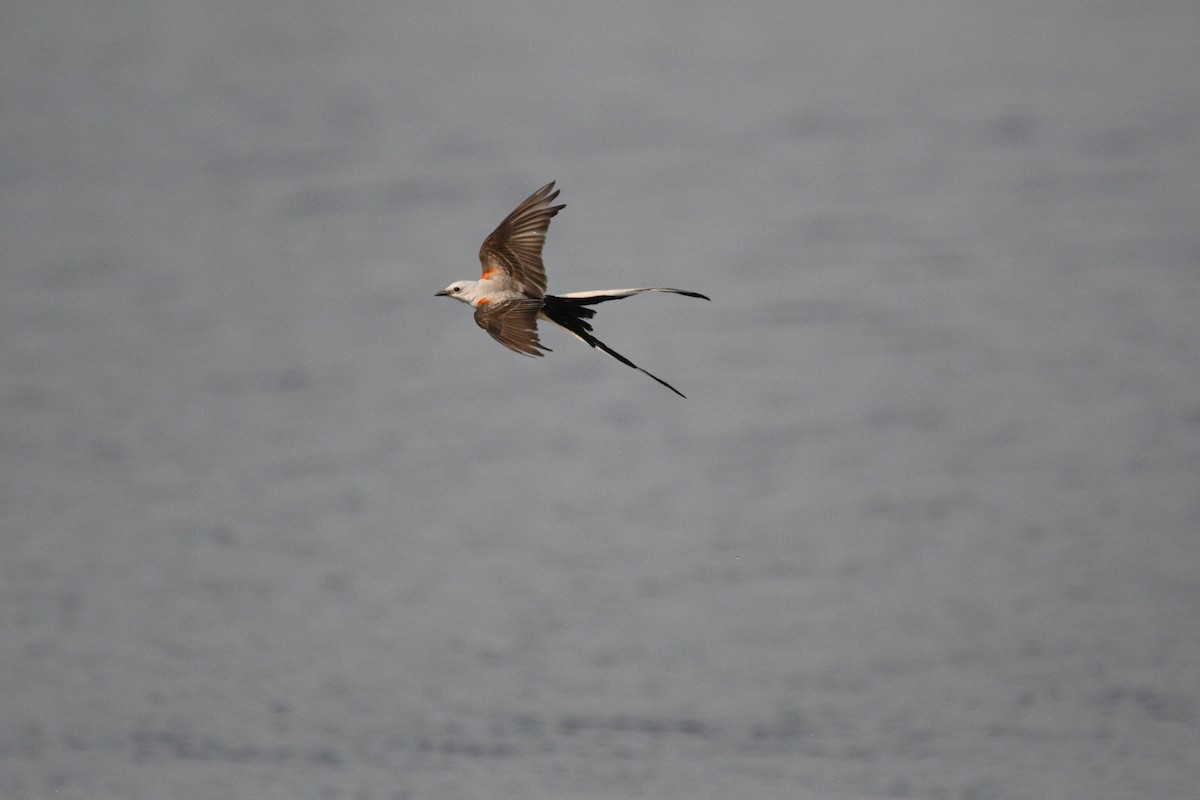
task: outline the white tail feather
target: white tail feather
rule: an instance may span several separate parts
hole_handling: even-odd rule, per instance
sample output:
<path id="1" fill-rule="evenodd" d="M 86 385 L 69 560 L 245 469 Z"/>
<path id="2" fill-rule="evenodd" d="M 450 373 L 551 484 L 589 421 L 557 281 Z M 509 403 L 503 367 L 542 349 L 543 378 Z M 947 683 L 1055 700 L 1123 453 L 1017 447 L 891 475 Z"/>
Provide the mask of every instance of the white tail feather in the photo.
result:
<path id="1" fill-rule="evenodd" d="M 674 293 L 709 300 L 705 295 L 692 291 L 660 287 L 650 287 L 646 288 L 630 288 L 607 290 L 598 290 L 568 293 L 562 294 L 557 296 L 568 298 L 589 298 L 598 297 L 621 298 L 647 292 L 661 292 Z"/>

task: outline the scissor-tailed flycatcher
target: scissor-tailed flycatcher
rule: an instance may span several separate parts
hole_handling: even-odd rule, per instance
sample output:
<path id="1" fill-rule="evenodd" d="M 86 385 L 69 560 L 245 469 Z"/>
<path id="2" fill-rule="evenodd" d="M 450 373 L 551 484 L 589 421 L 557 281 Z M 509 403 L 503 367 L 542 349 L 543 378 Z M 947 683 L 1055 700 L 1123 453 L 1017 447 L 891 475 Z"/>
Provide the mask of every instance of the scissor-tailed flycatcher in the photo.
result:
<path id="1" fill-rule="evenodd" d="M 540 357 L 549 350 L 538 339 L 537 319 L 545 319 L 562 327 L 590 346 L 601 350 L 623 363 L 646 374 L 678 395 L 684 397 L 677 389 L 616 352 L 592 335 L 592 325 L 588 322 L 596 313 L 589 306 L 646 292 L 667 292 L 709 300 L 704 294 L 672 288 L 632 288 L 578 292 L 554 296 L 545 293 L 547 281 L 542 260 L 542 249 L 550 221 L 565 205 L 549 205 L 559 194 L 552 181 L 523 201 L 484 241 L 479 254 L 483 269 L 481 279 L 458 281 L 435 294 L 466 302 L 476 309 L 474 316 L 476 323 L 502 344 L 518 353 Z"/>

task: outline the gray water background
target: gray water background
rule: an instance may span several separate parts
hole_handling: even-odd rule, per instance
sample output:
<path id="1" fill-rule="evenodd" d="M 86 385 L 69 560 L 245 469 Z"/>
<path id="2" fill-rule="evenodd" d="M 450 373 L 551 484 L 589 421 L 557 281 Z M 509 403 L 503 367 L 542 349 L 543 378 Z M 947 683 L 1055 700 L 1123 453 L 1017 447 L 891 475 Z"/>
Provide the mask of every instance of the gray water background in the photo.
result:
<path id="1" fill-rule="evenodd" d="M 0 798 L 962 798 L 1194 798 L 1200 781 L 1200 5 L 1188 0 L 651 3 L 10 2 L 0 20 Z M 667 284 L 705 291 L 714 302 L 651 295 L 601 307 L 596 330 L 609 344 L 689 394 L 687 401 L 553 329 L 546 359 L 522 359 L 487 338 L 464 307 L 432 296 L 452 280 L 476 276 L 478 243 L 521 198 L 552 178 L 564 192 L 545 250 L 552 291 Z"/>

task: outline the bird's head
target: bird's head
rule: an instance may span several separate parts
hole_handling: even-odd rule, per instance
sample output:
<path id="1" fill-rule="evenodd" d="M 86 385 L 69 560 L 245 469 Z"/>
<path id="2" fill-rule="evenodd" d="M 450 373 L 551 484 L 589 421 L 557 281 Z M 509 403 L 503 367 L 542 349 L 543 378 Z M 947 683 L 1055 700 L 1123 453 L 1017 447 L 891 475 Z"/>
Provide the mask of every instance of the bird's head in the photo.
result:
<path id="1" fill-rule="evenodd" d="M 445 296 L 469 304 L 473 296 L 471 290 L 475 283 L 471 281 L 458 281 L 451 284 L 444 289 L 435 293 L 435 296 Z"/>

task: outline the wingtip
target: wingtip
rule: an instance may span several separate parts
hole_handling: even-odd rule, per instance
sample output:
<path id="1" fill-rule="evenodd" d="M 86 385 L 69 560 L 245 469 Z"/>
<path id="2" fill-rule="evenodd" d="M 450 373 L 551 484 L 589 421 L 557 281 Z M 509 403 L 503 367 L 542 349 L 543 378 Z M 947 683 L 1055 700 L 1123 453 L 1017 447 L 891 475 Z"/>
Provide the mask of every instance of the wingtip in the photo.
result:
<path id="1" fill-rule="evenodd" d="M 536 198 L 540 201 L 539 204 L 544 204 L 552 217 L 559 211 L 565 207 L 565 203 L 555 206 L 548 206 L 560 195 L 560 190 L 554 188 L 556 184 L 556 180 L 552 180 L 536 191 L 531 197 L 531 199 Z"/>

